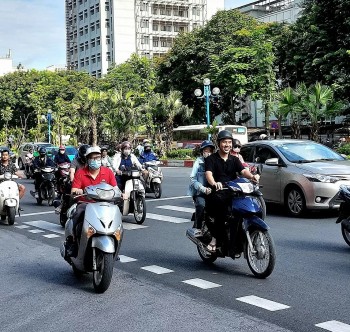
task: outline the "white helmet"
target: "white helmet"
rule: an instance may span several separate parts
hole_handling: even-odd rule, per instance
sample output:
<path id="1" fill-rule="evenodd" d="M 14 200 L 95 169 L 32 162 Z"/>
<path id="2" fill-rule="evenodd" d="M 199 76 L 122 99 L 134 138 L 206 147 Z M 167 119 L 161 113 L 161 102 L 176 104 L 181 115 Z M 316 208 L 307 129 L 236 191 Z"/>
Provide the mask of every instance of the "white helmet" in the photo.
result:
<path id="1" fill-rule="evenodd" d="M 261 134 L 259 137 L 260 140 L 265 140 L 267 137 L 267 135 L 265 134 Z"/>
<path id="2" fill-rule="evenodd" d="M 93 153 L 97 153 L 101 154 L 101 150 L 100 147 L 96 146 L 93 146 L 89 147 L 86 151 L 85 156 L 86 158 L 89 154 Z"/>

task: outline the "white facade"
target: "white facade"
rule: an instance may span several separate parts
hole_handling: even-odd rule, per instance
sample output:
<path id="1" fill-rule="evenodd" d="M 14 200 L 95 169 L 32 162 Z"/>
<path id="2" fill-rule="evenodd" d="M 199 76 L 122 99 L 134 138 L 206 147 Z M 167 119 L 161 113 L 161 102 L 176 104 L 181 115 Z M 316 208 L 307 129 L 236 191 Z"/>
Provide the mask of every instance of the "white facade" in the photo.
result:
<path id="1" fill-rule="evenodd" d="M 15 71 L 15 68 L 13 68 L 13 63 L 12 58 L 4 57 L 0 57 L 0 76 L 7 75 L 5 74 L 11 73 Z"/>
<path id="2" fill-rule="evenodd" d="M 224 0 L 102 0 L 66 0 L 67 67 L 77 70 L 84 70 L 98 77 L 106 73 L 109 66 L 113 63 L 119 64 L 125 62 L 133 52 L 147 57 L 162 56 L 171 48 L 174 38 L 181 32 L 188 32 L 199 26 L 203 26 L 218 10 L 224 10 Z"/>

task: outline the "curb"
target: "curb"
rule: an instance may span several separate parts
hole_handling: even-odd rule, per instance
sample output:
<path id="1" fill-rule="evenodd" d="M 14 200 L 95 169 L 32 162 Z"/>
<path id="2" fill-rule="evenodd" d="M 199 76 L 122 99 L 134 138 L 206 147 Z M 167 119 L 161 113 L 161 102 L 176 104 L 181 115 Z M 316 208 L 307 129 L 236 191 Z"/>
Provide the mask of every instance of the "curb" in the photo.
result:
<path id="1" fill-rule="evenodd" d="M 193 167 L 194 161 L 195 160 L 162 160 L 163 166 L 166 167 L 168 166 L 173 167 Z"/>

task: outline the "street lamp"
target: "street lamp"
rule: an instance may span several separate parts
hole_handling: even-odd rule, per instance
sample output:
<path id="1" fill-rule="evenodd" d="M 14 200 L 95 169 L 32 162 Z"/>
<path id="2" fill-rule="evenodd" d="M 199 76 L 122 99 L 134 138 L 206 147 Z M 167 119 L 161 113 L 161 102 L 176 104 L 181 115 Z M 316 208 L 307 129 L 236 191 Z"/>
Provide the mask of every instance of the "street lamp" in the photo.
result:
<path id="1" fill-rule="evenodd" d="M 205 78 L 203 81 L 204 88 L 204 92 L 202 95 L 202 90 L 198 88 L 194 92 L 195 96 L 199 99 L 204 99 L 205 97 L 206 108 L 206 112 L 207 126 L 209 129 L 210 125 L 210 98 L 215 98 L 219 97 L 220 90 L 218 87 L 214 87 L 212 91 L 210 85 L 210 83 L 211 83 L 209 78 Z M 210 141 L 211 136 L 210 132 L 209 134 L 208 132 L 208 138 Z"/>
<path id="2" fill-rule="evenodd" d="M 49 108 L 47 112 L 48 128 L 48 140 L 50 144 L 51 142 L 51 124 L 52 114 L 52 110 L 50 109 Z"/>

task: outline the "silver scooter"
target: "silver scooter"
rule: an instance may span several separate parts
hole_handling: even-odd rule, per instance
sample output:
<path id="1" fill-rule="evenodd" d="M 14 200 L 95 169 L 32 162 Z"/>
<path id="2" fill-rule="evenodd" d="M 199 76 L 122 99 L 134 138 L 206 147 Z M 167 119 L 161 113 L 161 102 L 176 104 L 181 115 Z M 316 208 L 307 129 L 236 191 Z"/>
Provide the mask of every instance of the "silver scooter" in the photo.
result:
<path id="1" fill-rule="evenodd" d="M 89 200 L 93 200 L 93 202 L 88 202 L 86 208 L 80 238 L 77 238 L 78 249 L 76 257 L 68 257 L 67 252 L 67 244 L 73 239 L 73 224 L 72 217 L 76 209 L 77 204 L 72 205 L 67 212 L 68 219 L 65 228 L 65 237 L 66 241 L 61 245 L 61 255 L 71 265 L 76 276 L 86 272 L 93 272 L 93 285 L 96 292 L 101 293 L 105 292 L 108 288 L 112 279 L 114 262 L 118 257 L 123 235 L 122 217 L 118 204 L 122 199 L 120 190 L 105 183 L 100 184 L 86 187 L 83 194 L 75 197 L 85 196 Z"/>

